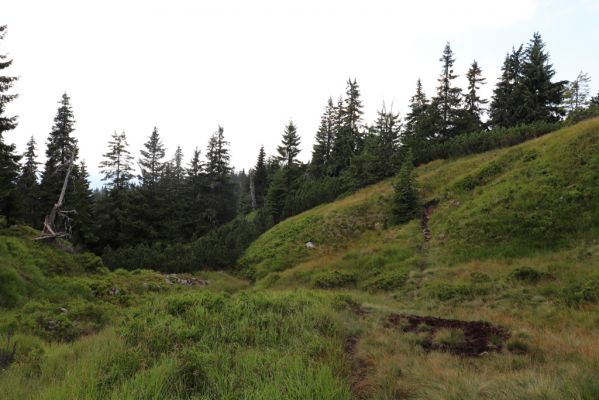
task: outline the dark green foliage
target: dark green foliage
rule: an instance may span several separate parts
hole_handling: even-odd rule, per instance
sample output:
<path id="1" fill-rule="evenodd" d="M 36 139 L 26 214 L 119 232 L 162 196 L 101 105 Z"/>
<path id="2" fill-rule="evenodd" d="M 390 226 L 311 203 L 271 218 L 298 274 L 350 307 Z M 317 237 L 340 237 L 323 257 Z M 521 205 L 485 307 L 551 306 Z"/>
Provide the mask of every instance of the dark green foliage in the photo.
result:
<path id="1" fill-rule="evenodd" d="M 8 94 L 7 91 L 9 91 L 14 83 L 19 78 L 10 76 L 0 75 L 0 141 L 3 139 L 4 133 L 15 128 L 17 124 L 17 116 L 9 116 L 5 115 L 6 108 L 7 104 L 13 101 L 18 96 L 15 94 Z M 7 59 L 7 54 L 0 54 L 0 71 L 1 71 L 11 66 L 13 60 Z M 3 40 L 6 33 L 7 27 L 6 25 L 0 25 L 0 41 Z"/>
<path id="2" fill-rule="evenodd" d="M 442 140 L 451 138 L 461 133 L 462 125 L 462 114 L 461 110 L 462 106 L 462 92 L 460 88 L 455 86 L 454 81 L 459 75 L 454 74 L 453 67 L 455 59 L 449 43 L 447 43 L 444 49 L 442 57 L 438 60 L 442 62 L 442 72 L 438 80 L 437 95 L 432 99 L 431 108 L 432 116 L 434 123 L 436 136 Z"/>
<path id="3" fill-rule="evenodd" d="M 467 176 L 462 179 L 455 184 L 455 187 L 460 190 L 469 191 L 473 190 L 477 187 L 482 186 L 498 175 L 503 171 L 503 167 L 501 163 L 494 161 L 484 166 L 480 170 L 473 174 Z"/>
<path id="4" fill-rule="evenodd" d="M 89 177 L 85 163 L 83 161 L 77 168 L 73 170 L 73 191 L 69 196 L 70 200 L 69 203 L 74 212 L 72 228 L 72 238 L 74 243 L 82 246 L 89 247 L 93 246 L 97 240 L 95 233 L 95 222 L 96 214 L 95 203 L 93 193 L 90 187 Z"/>
<path id="5" fill-rule="evenodd" d="M 515 280 L 532 284 L 537 283 L 544 279 L 549 279 L 553 277 L 550 274 L 543 272 L 537 270 L 529 267 L 520 267 L 511 271 L 508 278 Z"/>
<path id="6" fill-rule="evenodd" d="M 312 172 L 317 176 L 321 176 L 328 173 L 330 169 L 331 158 L 334 144 L 336 139 L 335 135 L 336 127 L 335 120 L 336 114 L 336 110 L 331 97 L 329 97 L 325 111 L 321 118 L 321 123 L 315 137 L 315 143 L 313 147 L 311 166 Z"/>
<path id="7" fill-rule="evenodd" d="M 429 142 L 418 147 L 412 149 L 416 164 L 422 164 L 437 159 L 442 159 L 459 157 L 471 154 L 480 153 L 494 149 L 512 146 L 541 136 L 558 129 L 563 125 L 560 123 L 538 122 L 528 125 L 522 125 L 510 128 L 500 128 L 489 131 L 485 131 L 466 133 L 444 142 Z"/>
<path id="8" fill-rule="evenodd" d="M 142 186 L 151 191 L 155 190 L 166 164 L 162 161 L 165 156 L 165 149 L 156 127 L 155 126 L 148 140 L 144 145 L 144 149 L 140 150 L 141 157 L 139 160 L 139 164 L 141 173 L 139 177 Z M 124 147 L 126 143 L 119 143 Z M 113 152 L 115 151 L 113 147 Z"/>
<path id="9" fill-rule="evenodd" d="M 405 125 L 401 140 L 402 144 L 414 148 L 426 141 L 434 138 L 434 131 L 433 122 L 431 114 L 430 104 L 423 89 L 420 78 L 417 82 L 416 92 L 410 100 L 409 111 L 405 119 Z"/>
<path id="10" fill-rule="evenodd" d="M 16 183 L 20 168 L 19 163 L 20 157 L 15 154 L 15 144 L 6 144 L 4 133 L 15 128 L 17 123 L 17 117 L 5 115 L 6 105 L 15 99 L 17 95 L 7 93 L 18 78 L 2 75 L 0 75 L 0 215 L 4 215 L 7 219 L 9 223 L 13 223 L 20 215 L 21 211 L 19 194 Z M 12 64 L 12 60 L 7 59 L 7 56 L 0 54 L 0 73 Z M 6 24 L 0 27 L 0 41 L 3 39 L 6 32 Z"/>
<path id="11" fill-rule="evenodd" d="M 413 160 L 410 154 L 403 163 L 394 186 L 394 193 L 392 203 L 392 211 L 393 221 L 398 224 L 407 222 L 414 218 L 418 217 L 421 213 L 420 201 L 414 171 Z"/>
<path id="12" fill-rule="evenodd" d="M 104 160 L 100 164 L 100 172 L 104 175 L 102 181 L 106 182 L 106 188 L 121 191 L 129 187 L 130 181 L 133 177 L 131 164 L 132 158 L 128 149 L 128 144 L 125 132 L 118 134 L 114 132 L 108 144 L 108 150 L 103 156 Z"/>
<path id="13" fill-rule="evenodd" d="M 256 208 L 260 208 L 264 206 L 264 201 L 267 189 L 268 179 L 268 173 L 266 163 L 266 155 L 264 150 L 264 146 L 261 146 L 260 149 L 255 167 L 254 168 L 253 172 L 250 173 L 250 179 L 253 179 L 255 206 Z"/>
<path id="14" fill-rule="evenodd" d="M 524 102 L 525 114 L 525 119 L 517 122 L 530 123 L 536 121 L 547 121 L 551 122 L 558 121 L 565 113 L 562 107 L 565 81 L 556 82 L 552 82 L 555 72 L 552 65 L 549 62 L 549 55 L 545 50 L 545 43 L 543 42 L 539 33 L 535 33 L 525 51 L 525 57 L 522 67 L 522 84 L 526 90 Z"/>
<path id="15" fill-rule="evenodd" d="M 519 46 L 518 50 L 513 48 L 511 53 L 507 54 L 502 67 L 502 75 L 494 90 L 489 112 L 491 125 L 495 127 L 509 127 L 521 124 L 524 118 L 523 111 L 524 98 L 525 94 L 522 79 L 523 46 Z"/>
<path id="16" fill-rule="evenodd" d="M 102 257 L 104 263 L 112 269 L 119 268 L 133 269 L 142 268 L 150 268 L 166 272 L 185 272 L 203 269 L 222 269 L 231 270 L 235 265 L 236 261 L 252 242 L 272 225 L 270 217 L 261 211 L 251 217 L 239 217 L 210 231 L 195 241 L 187 244 L 176 243 L 170 244 L 166 243 L 142 244 L 135 246 L 125 246 L 115 250 L 109 247 L 105 248 Z"/>
<path id="17" fill-rule="evenodd" d="M 482 117 L 485 110 L 484 107 L 489 101 L 485 99 L 482 99 L 479 95 L 479 91 L 482 85 L 486 84 L 486 79 L 482 77 L 482 70 L 476 61 L 473 62 L 466 76 L 468 81 L 468 90 L 464 97 L 465 109 L 465 115 L 464 128 L 466 132 L 479 131 L 483 129 Z"/>
<path id="18" fill-rule="evenodd" d="M 49 213 L 53 205 L 57 201 L 66 175 L 68 162 L 74 152 L 76 162 L 78 152 L 77 145 L 77 141 L 72 135 L 75 123 L 69 96 L 65 92 L 59 102 L 59 106 L 54 121 L 54 125 L 47 140 L 46 159 L 40 185 L 42 214 Z M 69 183 L 68 192 L 73 192 L 73 179 Z M 65 202 L 67 210 L 70 206 L 68 195 Z"/>
<path id="19" fill-rule="evenodd" d="M 332 270 L 320 273 L 314 277 L 314 286 L 318 288 L 322 288 L 326 289 L 342 287 L 353 285 L 356 283 L 356 276 L 353 272 Z"/>
<path id="20" fill-rule="evenodd" d="M 587 304 L 594 304 L 599 302 L 599 277 L 595 276 L 582 282 L 576 283 L 562 290 L 561 294 L 561 298 L 566 305 L 573 307 L 578 307 Z"/>
<path id="21" fill-rule="evenodd" d="M 36 143 L 32 135 L 27 144 L 27 149 L 23 156 L 24 162 L 18 181 L 18 188 L 22 202 L 22 208 L 24 221 L 30 226 L 36 227 L 40 227 L 42 220 L 41 210 L 39 208 L 40 195 L 38 179 L 38 168 L 39 162 L 36 161 Z"/>
<path id="22" fill-rule="evenodd" d="M 559 121 L 565 112 L 562 106 L 565 81 L 553 82 L 552 80 L 555 74 L 553 67 L 549 62 L 549 55 L 545 50 L 545 45 L 539 33 L 535 33 L 525 50 L 521 46 L 506 57 L 502 70 L 502 75 L 494 93 L 490 111 L 491 122 L 493 126 L 506 127 L 542 121 L 552 122 Z"/>
<path id="23" fill-rule="evenodd" d="M 407 278 L 407 272 L 403 269 L 397 269 L 376 273 L 371 277 L 360 284 L 362 288 L 373 291 L 382 290 L 387 291 L 396 289 L 402 286 L 406 282 Z"/>
<path id="24" fill-rule="evenodd" d="M 337 176 L 350 165 L 352 157 L 361 151 L 363 144 L 362 121 L 363 107 L 360 94 L 359 86 L 356 80 L 348 79 L 347 83 L 346 98 L 338 103 L 337 110 L 335 137 L 331 158 L 331 174 Z"/>

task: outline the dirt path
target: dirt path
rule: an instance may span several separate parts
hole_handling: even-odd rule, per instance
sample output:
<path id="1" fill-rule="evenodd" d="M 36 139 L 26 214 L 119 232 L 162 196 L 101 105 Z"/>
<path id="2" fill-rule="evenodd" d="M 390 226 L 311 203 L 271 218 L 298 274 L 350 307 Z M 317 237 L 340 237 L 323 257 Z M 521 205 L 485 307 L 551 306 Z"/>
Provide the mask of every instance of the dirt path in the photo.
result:
<path id="1" fill-rule="evenodd" d="M 438 203 L 438 200 L 435 199 L 430 201 L 425 204 L 421 219 L 421 228 L 425 242 L 431 241 L 432 237 L 432 233 L 429 227 L 429 223 L 430 217 Z"/>

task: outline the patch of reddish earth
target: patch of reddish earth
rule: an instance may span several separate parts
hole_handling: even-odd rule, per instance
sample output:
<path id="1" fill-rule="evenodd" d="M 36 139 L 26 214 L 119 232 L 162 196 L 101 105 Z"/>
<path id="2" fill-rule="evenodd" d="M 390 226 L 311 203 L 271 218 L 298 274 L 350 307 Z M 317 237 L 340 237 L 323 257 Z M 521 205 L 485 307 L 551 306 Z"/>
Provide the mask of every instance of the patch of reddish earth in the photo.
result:
<path id="1" fill-rule="evenodd" d="M 374 388 L 368 381 L 367 377 L 369 369 L 374 368 L 374 361 L 371 359 L 360 358 L 356 356 L 356 350 L 358 339 L 356 336 L 350 336 L 345 340 L 344 350 L 349 359 L 352 364 L 352 368 L 349 380 L 352 393 L 358 398 L 368 398 L 374 393 Z"/>
<path id="2" fill-rule="evenodd" d="M 420 345 L 427 351 L 443 351 L 458 355 L 474 357 L 478 356 L 491 352 L 497 352 L 501 351 L 503 344 L 510 336 L 509 330 L 503 327 L 497 326 L 485 321 L 468 321 L 413 315 L 398 314 L 393 314 L 388 317 L 386 325 L 399 328 L 403 332 L 414 332 L 423 335 Z M 442 329 L 460 330 L 463 332 L 464 340 L 457 343 L 438 343 L 433 340 L 435 333 Z"/>

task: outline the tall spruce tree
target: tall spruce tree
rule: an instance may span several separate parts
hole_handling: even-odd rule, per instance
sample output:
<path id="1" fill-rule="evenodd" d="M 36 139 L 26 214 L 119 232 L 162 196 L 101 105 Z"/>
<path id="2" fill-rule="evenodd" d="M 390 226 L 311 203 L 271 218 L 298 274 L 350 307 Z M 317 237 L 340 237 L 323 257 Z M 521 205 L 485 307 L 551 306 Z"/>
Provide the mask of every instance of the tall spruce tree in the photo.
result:
<path id="1" fill-rule="evenodd" d="M 208 192 L 206 197 L 207 205 L 205 212 L 205 219 L 208 224 L 213 226 L 227 221 L 234 217 L 236 212 L 235 186 L 231 179 L 232 168 L 230 166 L 229 142 L 225 140 L 223 127 L 219 126 L 209 140 L 206 153 L 207 162 L 205 167 L 208 187 Z"/>
<path id="2" fill-rule="evenodd" d="M 140 150 L 141 157 L 139 160 L 139 164 L 141 173 L 139 177 L 141 182 L 142 186 L 151 190 L 155 189 L 159 181 L 165 166 L 163 159 L 165 157 L 166 151 L 163 144 L 156 127 L 155 126 L 148 140 L 144 145 L 144 149 Z"/>
<path id="3" fill-rule="evenodd" d="M 524 104 L 525 92 L 523 84 L 523 71 L 522 67 L 524 60 L 524 51 L 521 44 L 517 49 L 513 48 L 512 52 L 507 54 L 501 69 L 502 73 L 494 90 L 492 99 L 489 110 L 490 124 L 495 127 L 507 127 L 514 126 L 522 122 L 525 116 Z"/>
<path id="4" fill-rule="evenodd" d="M 346 96 L 342 103 L 338 103 L 335 139 L 332 151 L 331 162 L 332 166 L 331 170 L 333 175 L 338 175 L 350 165 L 352 157 L 359 153 L 363 146 L 362 121 L 363 107 L 358 82 L 355 80 L 348 79 L 347 83 Z"/>
<path id="5" fill-rule="evenodd" d="M 549 53 L 545 51 L 545 45 L 539 33 L 535 33 L 529 43 L 525 51 L 525 58 L 522 67 L 522 83 L 525 90 L 524 105 L 524 120 L 518 122 L 528 123 L 539 121 L 547 121 L 552 122 L 558 120 L 566 113 L 562 106 L 564 89 L 566 81 L 552 82 L 555 74 L 552 64 L 549 63 L 550 58 Z"/>
<path id="6" fill-rule="evenodd" d="M 125 132 L 118 134 L 114 132 L 111 137 L 111 139 L 108 143 L 108 151 L 103 156 L 104 160 L 99 164 L 100 172 L 104 175 L 101 181 L 105 181 L 108 188 L 112 190 L 121 191 L 128 187 L 133 176 L 131 163 L 133 159 L 128 148 L 127 138 Z"/>
<path id="7" fill-rule="evenodd" d="M 128 241 L 132 233 L 128 231 L 133 223 L 131 216 L 130 194 L 131 182 L 133 178 L 132 157 L 128 148 L 127 138 L 125 132 L 118 134 L 114 132 L 109 141 L 107 152 L 103 155 L 103 159 L 99 166 L 108 190 L 96 201 L 98 235 L 102 244 L 117 247 Z"/>
<path id="8" fill-rule="evenodd" d="M 485 110 L 484 106 L 488 103 L 488 100 L 484 99 L 479 96 L 479 91 L 482 85 L 486 84 L 486 79 L 482 75 L 482 70 L 475 59 L 467 72 L 468 90 L 464 97 L 465 109 L 465 115 L 464 128 L 468 131 L 477 131 L 482 129 L 483 125 L 482 118 Z"/>
<path id="9" fill-rule="evenodd" d="M 252 176 L 254 189 L 254 193 L 256 205 L 257 208 L 262 208 L 264 205 L 264 198 L 266 194 L 267 187 L 268 181 L 268 172 L 266 162 L 266 156 L 264 146 L 261 146 L 256 163 Z"/>
<path id="10" fill-rule="evenodd" d="M 378 116 L 374 128 L 377 139 L 376 162 L 378 164 L 377 173 L 377 178 L 382 179 L 383 177 L 392 175 L 396 170 L 397 157 L 398 153 L 401 125 L 399 113 L 394 113 L 392 109 L 388 110 L 384 103 L 382 109 L 378 111 Z"/>
<path id="11" fill-rule="evenodd" d="M 46 156 L 46 160 L 42 174 L 40 189 L 42 212 L 44 214 L 48 213 L 58 199 L 67 171 L 69 161 L 74 154 L 74 163 L 77 159 L 77 140 L 72 136 L 75 121 L 69 97 L 65 92 L 61 98 L 57 112 L 54 121 L 54 125 L 50 133 L 47 141 Z M 72 184 L 73 178 L 69 184 L 70 192 L 72 192 Z M 68 195 L 64 204 L 69 204 Z"/>
<path id="12" fill-rule="evenodd" d="M 406 116 L 405 123 L 405 128 L 402 134 L 401 140 L 402 144 L 415 148 L 424 141 L 434 138 L 434 130 L 430 113 L 430 104 L 422 87 L 421 79 L 418 78 L 416 88 L 416 93 L 410 98 L 409 111 Z"/>
<path id="13" fill-rule="evenodd" d="M 26 151 L 23 155 L 24 161 L 18 181 L 18 186 L 22 203 L 23 218 L 28 225 L 37 228 L 41 228 L 42 218 L 40 207 L 38 175 L 38 167 L 39 163 L 36 158 L 36 142 L 32 135 L 30 139 L 27 143 Z"/>
<path id="14" fill-rule="evenodd" d="M 316 176 L 321 176 L 325 174 L 329 166 L 335 139 L 335 126 L 336 110 L 332 98 L 329 97 L 325 110 L 322 116 L 320 125 L 315 137 L 315 143 L 313 147 L 311 167 Z"/>
<path id="15" fill-rule="evenodd" d="M 266 206 L 274 221 L 277 222 L 289 215 L 288 209 L 290 197 L 297 188 L 298 175 L 299 171 L 299 164 L 297 157 L 300 151 L 299 147 L 300 141 L 295 125 L 290 121 L 284 130 L 281 143 L 277 148 L 278 154 L 278 164 L 281 166 L 279 170 L 269 175 L 273 177 L 270 183 L 266 197 Z"/>
<path id="16" fill-rule="evenodd" d="M 16 222 L 21 212 L 19 194 L 16 181 L 19 174 L 20 165 L 19 164 L 20 157 L 16 153 L 16 148 L 14 144 L 9 144 L 5 142 L 5 133 L 15 128 L 17 124 L 17 116 L 6 116 L 6 106 L 17 97 L 17 95 L 7 93 L 12 87 L 17 78 L 5 75 L 1 72 L 12 65 L 12 61 L 4 54 L 0 54 L 0 214 L 6 217 L 9 223 Z M 0 41 L 5 37 L 7 26 L 0 26 Z"/>
<path id="17" fill-rule="evenodd" d="M 442 63 L 442 72 L 438 80 L 437 94 L 432 101 L 432 107 L 434 111 L 434 118 L 437 136 L 441 139 L 448 139 L 455 136 L 461 132 L 462 91 L 459 87 L 455 86 L 454 80 L 459 76 L 454 73 L 453 66 L 455 62 L 455 57 L 448 42 L 444 49 L 442 57 L 438 60 Z"/>

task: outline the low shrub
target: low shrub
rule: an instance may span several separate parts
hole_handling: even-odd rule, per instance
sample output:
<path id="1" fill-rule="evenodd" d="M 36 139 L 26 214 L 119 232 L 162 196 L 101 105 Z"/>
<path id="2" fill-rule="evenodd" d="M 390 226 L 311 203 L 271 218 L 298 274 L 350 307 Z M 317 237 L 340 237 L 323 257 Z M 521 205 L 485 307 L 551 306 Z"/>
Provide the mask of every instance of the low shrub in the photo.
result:
<path id="1" fill-rule="evenodd" d="M 552 275 L 548 273 L 539 271 L 533 268 L 529 267 L 520 267 L 511 271 L 509 275 L 510 279 L 519 281 L 533 284 L 538 282 L 544 279 L 551 279 Z"/>
<path id="2" fill-rule="evenodd" d="M 347 286 L 351 285 L 356 283 L 356 274 L 352 272 L 342 271 L 337 271 L 333 270 L 320 273 L 314 277 L 314 286 L 320 288 L 335 288 Z"/>

